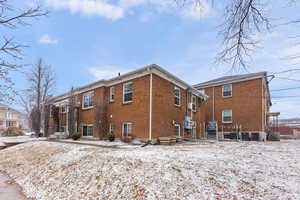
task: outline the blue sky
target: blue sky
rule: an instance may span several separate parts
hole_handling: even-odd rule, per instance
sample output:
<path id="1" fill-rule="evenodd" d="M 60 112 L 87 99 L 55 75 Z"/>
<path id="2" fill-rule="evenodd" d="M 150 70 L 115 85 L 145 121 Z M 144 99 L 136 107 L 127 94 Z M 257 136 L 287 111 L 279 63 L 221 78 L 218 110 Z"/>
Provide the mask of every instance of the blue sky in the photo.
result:
<path id="1" fill-rule="evenodd" d="M 164 0 L 116 0 L 110 1 L 100 0 L 96 1 L 88 0 L 42 0 L 36 1 L 28 0 L 24 1 L 15 0 L 17 7 L 27 6 L 37 2 L 50 11 L 49 16 L 33 22 L 31 27 L 23 27 L 13 31 L 14 37 L 18 41 L 31 46 L 24 51 L 24 63 L 35 63 L 38 57 L 42 57 L 46 63 L 53 67 L 57 75 L 57 85 L 55 95 L 69 90 L 72 86 L 77 87 L 104 78 L 111 78 L 119 72 L 123 73 L 154 63 L 158 64 L 187 82 L 193 84 L 205 81 L 225 75 L 238 74 L 229 72 L 230 65 L 214 66 L 214 59 L 221 47 L 221 39 L 218 35 L 217 27 L 222 20 L 222 9 L 226 1 L 215 2 L 213 7 L 209 4 L 205 4 L 200 10 L 190 3 L 183 8 L 178 7 L 170 1 Z M 271 32 L 258 33 L 254 36 L 261 42 L 261 48 L 257 49 L 249 65 L 248 72 L 254 72 L 263 71 L 278 72 L 300 66 L 293 66 L 300 61 L 283 59 L 300 51 L 300 47 L 294 45 L 297 41 L 288 37 L 300 35 L 299 26 L 275 26 Z M 300 117 L 300 98 L 274 98 L 273 111 L 282 111 L 282 117 Z M 281 0 L 276 0 L 268 7 L 270 16 L 274 18 L 274 25 L 282 24 L 291 16 L 300 17 L 297 11 L 299 7 L 290 8 L 282 4 Z M 271 90 L 300 86 L 300 81 L 288 81 L 275 78 L 271 83 Z M 275 97 L 283 96 L 300 95 L 300 89 L 275 92 L 271 94 Z M 19 74 L 16 78 L 16 88 L 21 89 L 26 87 L 26 82 L 23 76 Z M 281 76 L 300 80 L 300 72 L 281 74 Z"/>

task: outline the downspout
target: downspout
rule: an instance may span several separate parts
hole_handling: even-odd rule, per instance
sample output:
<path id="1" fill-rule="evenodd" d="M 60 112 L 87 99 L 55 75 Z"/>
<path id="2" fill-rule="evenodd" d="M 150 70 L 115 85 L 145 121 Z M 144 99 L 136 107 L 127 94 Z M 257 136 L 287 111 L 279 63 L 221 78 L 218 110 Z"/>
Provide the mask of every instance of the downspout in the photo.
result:
<path id="1" fill-rule="evenodd" d="M 193 122 L 193 114 L 192 105 L 190 110 L 191 114 L 191 119 Z M 190 103 L 189 104 L 193 103 L 192 102 L 193 94 L 191 91 L 190 96 Z"/>
<path id="2" fill-rule="evenodd" d="M 213 101 L 212 110 L 213 116 L 212 121 L 215 121 L 215 87 L 213 87 Z"/>
<path id="3" fill-rule="evenodd" d="M 150 72 L 150 92 L 149 90 L 150 94 L 149 95 L 150 99 L 149 114 L 149 139 L 151 142 L 152 138 L 152 98 L 153 82 L 153 76 L 151 70 Z"/>

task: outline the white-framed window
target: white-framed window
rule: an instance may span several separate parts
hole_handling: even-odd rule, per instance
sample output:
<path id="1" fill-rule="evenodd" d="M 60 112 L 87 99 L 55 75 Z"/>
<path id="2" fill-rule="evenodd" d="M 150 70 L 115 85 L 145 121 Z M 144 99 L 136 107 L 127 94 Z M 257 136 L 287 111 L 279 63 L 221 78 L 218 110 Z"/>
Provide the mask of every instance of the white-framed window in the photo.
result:
<path id="1" fill-rule="evenodd" d="M 63 105 L 64 106 L 60 106 L 60 113 L 66 113 L 67 111 L 67 106 Z"/>
<path id="2" fill-rule="evenodd" d="M 83 94 L 83 98 L 82 107 L 85 108 L 89 108 L 93 107 L 94 92 L 87 92 L 89 93 L 85 93 Z"/>
<path id="3" fill-rule="evenodd" d="M 110 87 L 110 96 L 109 100 L 110 102 L 114 102 L 115 100 L 115 88 L 114 87 Z"/>
<path id="4" fill-rule="evenodd" d="M 225 123 L 232 123 L 232 110 L 223 110 L 222 113 L 222 122 Z"/>
<path id="5" fill-rule="evenodd" d="M 192 134 L 192 138 L 196 139 L 197 137 L 197 126 L 196 122 L 195 122 L 192 127 L 192 131 L 191 129 Z"/>
<path id="6" fill-rule="evenodd" d="M 127 123 L 123 123 L 122 126 L 122 136 L 126 136 L 125 137 L 133 135 L 132 134 L 132 123 L 126 122 Z"/>
<path id="7" fill-rule="evenodd" d="M 232 85 L 230 84 L 226 84 L 228 85 L 223 85 L 222 90 L 222 96 L 225 97 L 232 97 Z"/>
<path id="8" fill-rule="evenodd" d="M 8 119 L 12 119 L 13 117 L 11 116 L 13 116 L 11 112 L 7 112 L 6 115 L 7 120 Z"/>
<path id="9" fill-rule="evenodd" d="M 180 106 L 180 88 L 176 87 L 174 89 L 174 103 L 176 106 Z"/>
<path id="10" fill-rule="evenodd" d="M 109 126 L 109 134 L 113 132 L 114 134 L 114 125 L 110 123 Z"/>
<path id="11" fill-rule="evenodd" d="M 176 136 L 180 137 L 181 135 L 180 124 L 174 124 L 174 136 Z"/>
<path id="12" fill-rule="evenodd" d="M 132 102 L 133 98 L 133 87 L 131 82 L 127 82 L 129 83 L 124 83 L 123 86 L 123 103 L 127 103 Z"/>
<path id="13" fill-rule="evenodd" d="M 197 102 L 197 97 L 194 95 L 192 95 L 192 111 L 195 112 L 197 111 L 197 104 L 196 106 Z"/>
<path id="14" fill-rule="evenodd" d="M 93 125 L 83 125 L 82 128 L 82 136 L 86 137 L 93 136 Z"/>

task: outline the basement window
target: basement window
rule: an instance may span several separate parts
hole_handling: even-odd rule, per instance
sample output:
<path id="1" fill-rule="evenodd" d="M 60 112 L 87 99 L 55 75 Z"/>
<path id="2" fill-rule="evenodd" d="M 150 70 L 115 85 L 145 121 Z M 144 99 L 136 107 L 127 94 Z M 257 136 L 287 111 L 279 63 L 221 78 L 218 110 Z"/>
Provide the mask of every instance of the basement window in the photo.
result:
<path id="1" fill-rule="evenodd" d="M 232 123 L 232 110 L 224 110 L 222 113 L 222 122 L 225 123 Z"/>
<path id="2" fill-rule="evenodd" d="M 225 97 L 232 97 L 232 85 L 230 84 L 226 85 L 225 84 L 222 88 L 222 96 Z"/>
<path id="3" fill-rule="evenodd" d="M 127 123 L 123 123 L 122 130 L 122 136 L 127 137 L 127 136 L 131 136 L 132 134 L 132 123 L 131 123 L 125 122 Z"/>
<path id="4" fill-rule="evenodd" d="M 83 125 L 82 134 L 82 136 L 86 137 L 93 136 L 93 125 Z"/>
<path id="5" fill-rule="evenodd" d="M 176 106 L 180 106 L 180 88 L 176 87 L 174 89 L 174 103 Z"/>
<path id="6" fill-rule="evenodd" d="M 180 131 L 180 124 L 175 124 L 174 127 L 174 135 L 178 137 L 180 137 L 181 136 Z"/>
<path id="7" fill-rule="evenodd" d="M 132 102 L 133 96 L 133 90 L 132 83 L 131 82 L 123 84 L 123 103 L 127 103 Z"/>
<path id="8" fill-rule="evenodd" d="M 110 123 L 109 126 L 109 134 L 114 133 L 114 125 Z"/>

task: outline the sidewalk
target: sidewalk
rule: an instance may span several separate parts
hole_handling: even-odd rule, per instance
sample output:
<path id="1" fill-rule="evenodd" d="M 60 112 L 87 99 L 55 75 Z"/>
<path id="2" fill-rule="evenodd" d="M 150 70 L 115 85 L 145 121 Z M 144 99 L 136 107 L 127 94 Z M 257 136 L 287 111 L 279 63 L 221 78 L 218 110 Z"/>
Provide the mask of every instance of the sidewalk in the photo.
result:
<path id="1" fill-rule="evenodd" d="M 27 200 L 27 199 L 23 194 L 21 190 L 20 186 L 19 186 L 11 180 L 8 176 L 1 172 L 0 173 L 0 199 L 3 200 Z"/>

